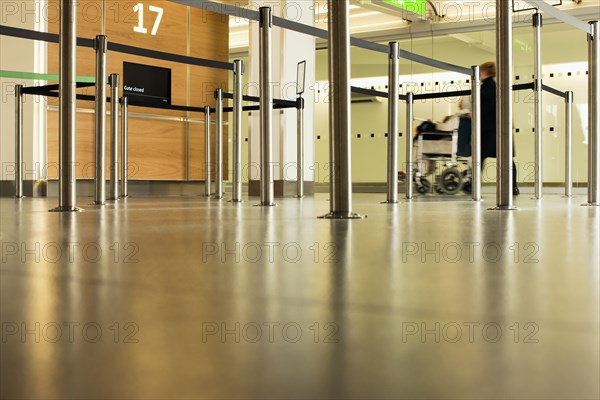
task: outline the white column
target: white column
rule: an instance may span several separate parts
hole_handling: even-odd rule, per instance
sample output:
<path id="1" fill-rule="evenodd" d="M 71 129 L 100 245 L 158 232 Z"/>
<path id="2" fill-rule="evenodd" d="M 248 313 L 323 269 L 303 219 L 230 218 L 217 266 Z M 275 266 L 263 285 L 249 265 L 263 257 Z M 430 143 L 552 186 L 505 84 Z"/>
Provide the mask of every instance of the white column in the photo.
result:
<path id="1" fill-rule="evenodd" d="M 306 78 L 305 107 L 304 164 L 306 181 L 314 181 L 314 172 L 312 167 L 314 163 L 314 101 L 315 91 L 313 87 L 315 79 L 315 37 L 283 29 L 275 26 L 273 30 L 273 66 L 274 98 L 296 101 L 296 70 L 298 61 L 306 60 L 307 65 Z M 295 109 L 273 110 L 273 144 L 274 180 L 296 181 L 296 144 L 297 114 Z M 283 18 L 308 25 L 314 25 L 313 2 L 299 0 L 276 1 L 256 1 L 252 3 L 252 10 L 262 6 L 272 7 L 273 16 Z M 251 21 L 250 26 L 248 78 L 248 95 L 258 96 L 259 62 L 258 22 Z M 250 132 L 249 145 L 250 153 L 249 162 L 256 168 L 249 168 L 251 180 L 259 180 L 258 165 L 260 158 L 260 137 L 259 112 L 253 112 L 249 118 Z"/>
<path id="2" fill-rule="evenodd" d="M 31 196 L 31 180 L 35 183 L 44 182 L 47 177 L 46 153 L 47 149 L 45 99 L 24 95 L 23 112 L 23 163 L 24 195 Z M 19 83 L 27 87 L 45 84 L 45 81 L 9 78 L 0 78 L 0 85 L 3 98 L 0 110 L 0 155 L 0 188 L 2 188 L 1 196 L 14 196 L 14 189 L 4 190 L 14 186 L 15 140 L 15 117 L 14 86 Z M 3 36 L 1 40 L 0 51 L 0 70 L 17 71 L 46 72 L 46 43 Z M 16 2 L 3 8 L 3 25 L 41 31 L 46 31 L 46 21 L 40 14 L 46 1 L 34 0 L 24 5 L 20 2 Z"/>

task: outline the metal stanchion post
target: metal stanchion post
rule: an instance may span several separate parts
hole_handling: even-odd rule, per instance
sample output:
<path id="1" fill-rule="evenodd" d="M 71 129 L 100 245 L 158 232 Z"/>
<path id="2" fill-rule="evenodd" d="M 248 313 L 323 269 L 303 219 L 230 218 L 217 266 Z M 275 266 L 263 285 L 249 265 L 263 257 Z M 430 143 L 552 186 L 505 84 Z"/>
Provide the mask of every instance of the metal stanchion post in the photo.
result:
<path id="1" fill-rule="evenodd" d="M 119 85 L 120 79 L 118 74 L 111 74 L 110 79 L 111 91 L 110 136 L 110 175 L 109 196 L 109 200 L 119 200 L 118 173 L 118 159 L 119 155 L 118 148 L 119 124 L 119 117 L 118 113 L 119 105 Z"/>
<path id="2" fill-rule="evenodd" d="M 589 110 L 588 114 L 589 122 L 588 147 L 588 206 L 600 206 L 600 164 L 599 160 L 600 146 L 600 81 L 599 73 L 600 63 L 600 24 L 598 21 L 590 22 L 590 34 L 588 35 L 589 53 Z"/>
<path id="3" fill-rule="evenodd" d="M 23 194 L 23 92 L 22 94 L 23 85 L 15 85 L 15 197 L 20 198 L 24 197 Z"/>
<path id="4" fill-rule="evenodd" d="M 400 59 L 398 42 L 390 42 L 389 56 L 388 79 L 388 132 L 387 175 L 387 201 L 384 203 L 398 203 L 398 115 L 399 93 L 399 67 Z"/>
<path id="5" fill-rule="evenodd" d="M 330 190 L 330 212 L 321 218 L 355 219 L 363 217 L 352 212 L 351 146 L 350 135 L 351 124 L 350 105 L 350 42 L 349 19 L 349 1 L 328 0 L 329 42 L 329 86 L 331 95 L 329 108 L 330 116 L 330 158 L 332 172 Z"/>
<path id="6" fill-rule="evenodd" d="M 300 94 L 297 100 L 297 197 L 301 199 L 304 195 L 304 100 Z"/>
<path id="7" fill-rule="evenodd" d="M 471 112 L 472 116 L 472 129 L 471 144 L 472 166 L 472 199 L 475 201 L 481 201 L 481 91 L 480 68 L 479 66 L 472 66 L 472 108 Z"/>
<path id="8" fill-rule="evenodd" d="M 243 103 L 242 80 L 244 70 L 244 66 L 242 60 L 234 60 L 233 107 L 233 161 L 232 166 L 233 171 L 232 202 L 242 202 L 242 117 Z"/>
<path id="9" fill-rule="evenodd" d="M 414 178 L 413 157 L 413 120 L 414 94 L 410 92 L 407 93 L 406 108 L 406 159 L 405 188 L 405 193 L 406 199 L 413 199 L 413 182 Z"/>
<path id="10" fill-rule="evenodd" d="M 76 94 L 76 42 L 77 2 L 73 0 L 60 0 L 60 22 L 59 45 L 60 50 L 59 81 L 59 206 L 51 211 L 66 212 L 81 211 L 76 206 Z"/>
<path id="11" fill-rule="evenodd" d="M 260 206 L 274 206 L 274 190 L 272 156 L 272 117 L 273 109 L 272 64 L 272 12 L 270 7 L 261 7 L 259 11 L 260 15 L 259 41 L 260 43 L 259 55 L 260 69 L 260 138 L 261 180 L 260 195 L 261 199 Z"/>
<path id="12" fill-rule="evenodd" d="M 541 30 L 543 22 L 542 14 L 536 12 L 533 16 L 534 40 L 534 54 L 535 84 L 534 88 L 535 92 L 535 172 L 535 184 L 534 182 L 535 199 L 541 199 L 543 187 L 542 134 L 543 127 L 542 114 L 542 73 L 541 50 Z"/>
<path id="13" fill-rule="evenodd" d="M 124 198 L 128 197 L 128 99 L 124 96 L 121 100 L 121 197 Z"/>
<path id="14" fill-rule="evenodd" d="M 572 123 L 573 119 L 572 115 L 573 107 L 573 91 L 567 91 L 565 99 L 565 192 L 564 197 L 573 197 L 572 194 Z"/>
<path id="15" fill-rule="evenodd" d="M 210 121 L 210 116 L 211 110 L 209 106 L 206 106 L 205 109 L 205 196 L 211 196 L 211 144 Z"/>
<path id="16" fill-rule="evenodd" d="M 106 75 L 107 61 L 106 57 L 107 45 L 107 37 L 103 35 L 98 35 L 95 40 L 96 62 L 95 105 L 95 126 L 94 145 L 95 151 L 94 166 L 95 174 L 94 178 L 95 182 L 94 204 L 99 205 L 104 205 L 106 198 L 106 181 L 105 174 L 106 152 Z"/>
<path id="17" fill-rule="evenodd" d="M 496 126 L 497 136 L 497 203 L 496 210 L 509 210 L 514 209 L 513 204 L 512 163 L 513 153 L 512 116 L 512 76 L 513 72 L 512 41 L 512 19 L 513 15 L 512 2 L 504 0 L 496 0 L 496 7 L 497 11 L 496 22 L 498 86 L 497 95 L 497 122 Z"/>
<path id="18" fill-rule="evenodd" d="M 223 95 L 222 89 L 218 88 L 215 92 L 216 106 L 216 156 L 215 183 L 215 198 L 220 199 L 224 197 L 223 182 Z"/>

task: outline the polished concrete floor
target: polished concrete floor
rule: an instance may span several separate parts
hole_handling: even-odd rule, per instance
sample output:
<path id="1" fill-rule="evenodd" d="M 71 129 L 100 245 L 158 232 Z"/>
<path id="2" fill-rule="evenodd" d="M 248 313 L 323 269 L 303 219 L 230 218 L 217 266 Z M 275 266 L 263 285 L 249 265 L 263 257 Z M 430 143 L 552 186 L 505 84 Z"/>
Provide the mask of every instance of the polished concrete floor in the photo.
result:
<path id="1" fill-rule="evenodd" d="M 2 328 L 0 377 L 1 398 L 190 399 L 347 398 L 596 399 L 600 397 L 599 298 L 599 208 L 581 207 L 584 195 L 571 200 L 548 194 L 541 202 L 524 193 L 516 201 L 518 212 L 487 211 L 495 203 L 493 194 L 480 204 L 463 197 L 428 197 L 392 206 L 379 204 L 382 194 L 354 194 L 354 211 L 368 215 L 367 219 L 350 221 L 315 219 L 329 210 L 328 196 L 320 193 L 313 198 L 279 200 L 276 208 L 254 207 L 256 200 L 235 204 L 200 197 L 130 198 L 100 209 L 87 205 L 91 199 L 80 198 L 83 213 L 59 214 L 46 212 L 56 205 L 56 199 L 0 199 L 2 252 L 0 305 Z"/>

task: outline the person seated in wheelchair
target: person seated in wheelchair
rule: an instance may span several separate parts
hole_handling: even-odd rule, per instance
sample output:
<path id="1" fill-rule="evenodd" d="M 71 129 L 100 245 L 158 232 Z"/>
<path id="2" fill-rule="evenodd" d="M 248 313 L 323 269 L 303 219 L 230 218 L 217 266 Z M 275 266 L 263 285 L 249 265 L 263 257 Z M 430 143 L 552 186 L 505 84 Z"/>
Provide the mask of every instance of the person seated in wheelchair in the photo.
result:
<path id="1" fill-rule="evenodd" d="M 470 97 L 461 97 L 458 104 L 459 108 L 458 112 L 454 114 L 445 117 L 443 121 L 435 123 L 430 120 L 422 122 L 416 129 L 417 133 L 414 138 L 415 147 L 420 136 L 424 136 L 424 140 L 451 140 L 451 136 L 447 134 L 458 130 L 458 156 L 470 156 L 471 122 L 471 104 Z M 438 135 L 434 134 L 437 132 L 442 132 Z M 423 135 L 423 133 L 428 133 L 427 135 Z"/>
<path id="2" fill-rule="evenodd" d="M 430 120 L 422 122 L 416 129 L 417 132 L 414 138 L 413 145 L 413 154 L 419 154 L 419 139 L 422 135 L 423 140 L 432 141 L 436 141 L 440 140 L 451 141 L 452 137 L 451 133 L 458 130 L 457 153 L 457 157 L 467 157 L 471 155 L 471 104 L 470 97 L 461 97 L 458 104 L 459 110 L 454 114 L 445 117 L 443 121 L 435 123 Z M 435 172 L 435 160 L 418 160 L 417 169 L 424 175 L 429 175 Z"/>

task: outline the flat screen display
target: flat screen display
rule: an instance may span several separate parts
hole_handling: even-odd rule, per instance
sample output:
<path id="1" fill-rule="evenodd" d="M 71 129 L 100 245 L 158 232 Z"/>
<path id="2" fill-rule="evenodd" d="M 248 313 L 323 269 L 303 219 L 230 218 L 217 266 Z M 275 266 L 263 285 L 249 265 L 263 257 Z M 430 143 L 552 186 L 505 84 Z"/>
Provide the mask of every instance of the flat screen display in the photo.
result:
<path id="1" fill-rule="evenodd" d="M 297 64 L 297 94 L 299 95 L 304 93 L 305 89 L 306 66 L 306 60 L 303 60 Z"/>
<path id="2" fill-rule="evenodd" d="M 124 62 L 123 69 L 123 95 L 134 101 L 136 100 L 149 103 L 171 104 L 171 69 L 133 63 Z"/>

